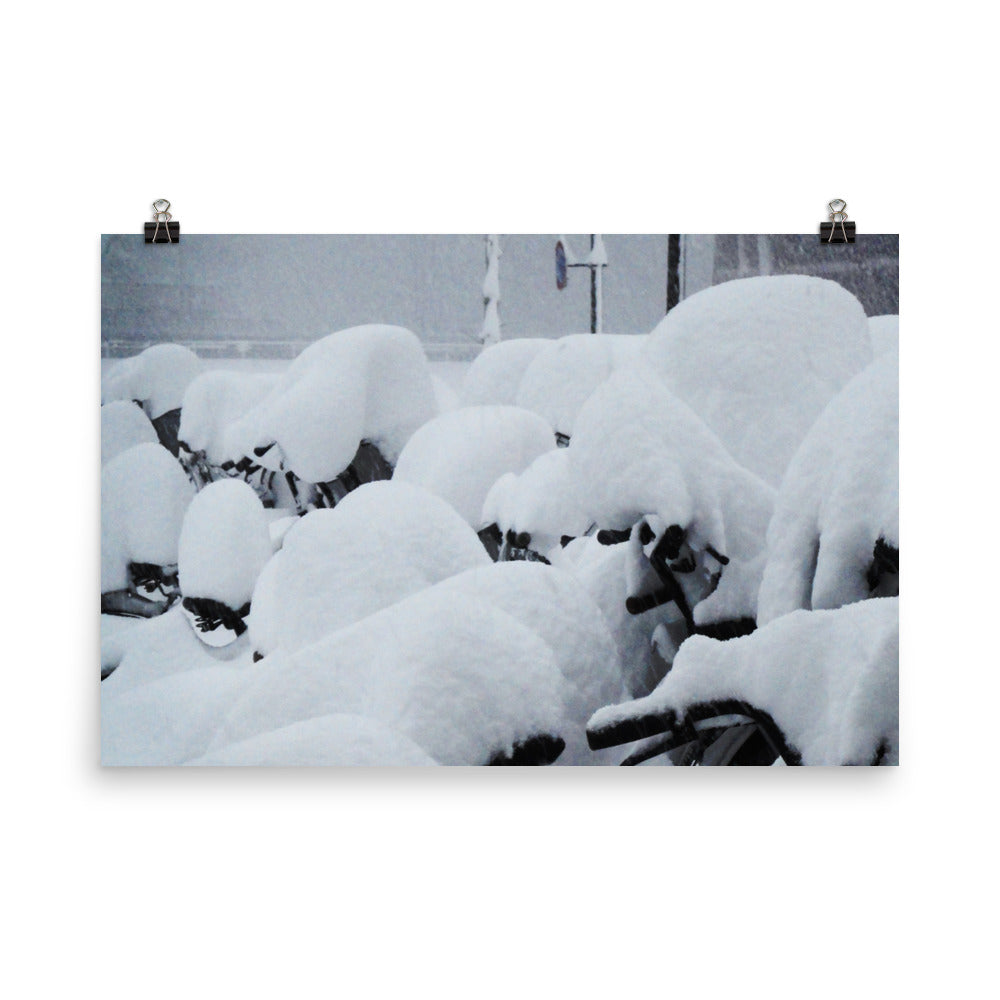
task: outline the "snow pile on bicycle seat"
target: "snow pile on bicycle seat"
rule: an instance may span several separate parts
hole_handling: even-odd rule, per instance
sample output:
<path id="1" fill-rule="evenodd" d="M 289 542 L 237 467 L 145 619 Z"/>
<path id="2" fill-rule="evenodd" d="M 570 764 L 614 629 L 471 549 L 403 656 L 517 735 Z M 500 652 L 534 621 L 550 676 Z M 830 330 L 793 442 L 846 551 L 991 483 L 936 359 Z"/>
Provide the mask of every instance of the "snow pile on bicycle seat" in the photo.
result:
<path id="1" fill-rule="evenodd" d="M 482 527 L 481 518 L 484 502 L 493 484 L 507 472 L 519 473 L 540 455 L 556 447 L 552 428 L 537 414 L 518 407 L 504 406 L 477 406 L 463 408 L 442 414 L 419 428 L 412 436 L 399 457 L 392 479 L 418 485 L 445 500 L 475 529 Z"/>
<path id="2" fill-rule="evenodd" d="M 898 359 L 894 351 L 880 357 L 834 398 L 809 432 L 789 466 L 777 498 L 767 538 L 767 559 L 758 600 L 758 621 L 761 625 L 798 608 L 834 608 L 870 596 L 866 575 L 878 538 L 899 549 L 898 444 Z"/>
<path id="3" fill-rule="evenodd" d="M 670 311 L 649 337 L 643 361 L 707 423 L 736 461 L 776 488 L 799 443 L 829 400 L 855 375 L 870 363 L 873 356 L 867 318 L 858 299 L 832 280 L 797 275 L 737 279 L 697 292 Z"/>
<path id="4" fill-rule="evenodd" d="M 886 763 L 898 763 L 898 598 L 870 600 L 831 611 L 800 611 L 784 616 L 748 636 L 723 642 L 696 635 L 683 644 L 668 675 L 646 699 L 601 710 L 591 721 L 590 729 L 599 729 L 621 719 L 671 711 L 681 718 L 692 706 L 737 699 L 772 716 L 788 745 L 808 765 L 868 764 L 879 754 Z"/>
<path id="5" fill-rule="evenodd" d="M 177 765 L 204 754 L 222 719 L 250 678 L 250 673 L 238 667 L 216 665 L 174 673 L 159 680 L 129 689 L 119 695 L 105 694 L 102 687 L 101 712 L 101 763 L 105 766 L 141 765 L 152 766 Z"/>
<path id="6" fill-rule="evenodd" d="M 477 535 L 445 502 L 417 486 L 392 480 L 364 485 L 346 496 L 335 508 L 309 512 L 285 537 L 281 551 L 277 552 L 257 583 L 248 624 L 254 649 L 266 655 L 277 649 L 296 650 L 456 573 L 491 562 Z"/>
<path id="7" fill-rule="evenodd" d="M 538 735 L 558 733 L 563 725 L 562 709 L 565 683 L 545 642 L 509 615 L 484 601 L 432 586 L 294 653 L 279 650 L 258 663 L 254 681 L 233 707 L 211 742 L 212 751 L 294 723 L 335 713 L 354 714 L 372 718 L 409 738 L 441 764 L 485 764 L 495 752 L 511 752 L 514 744 Z"/>
<path id="8" fill-rule="evenodd" d="M 535 357 L 526 370 L 517 392 L 516 405 L 535 411 L 547 420 L 556 432 L 572 437 L 577 413 L 596 388 L 615 371 L 636 362 L 647 339 L 643 336 L 575 334 L 551 342 Z"/>
<path id="9" fill-rule="evenodd" d="M 112 648 L 107 650 L 102 640 L 102 659 L 117 646 L 118 668 L 101 683 L 102 698 L 119 696 L 134 689 L 182 672 L 225 664 L 247 668 L 251 662 L 250 647 L 246 635 L 225 647 L 211 648 L 200 641 L 188 623 L 180 606 L 175 606 L 165 613 L 154 618 L 142 620 L 133 628 L 115 637 Z"/>
<path id="10" fill-rule="evenodd" d="M 141 408 L 130 401 L 120 400 L 106 404 L 101 407 L 101 451 L 102 465 L 134 446 L 146 443 L 158 443 L 157 433 Z"/>
<path id="11" fill-rule="evenodd" d="M 773 491 L 761 480 L 735 462 L 705 423 L 654 376 L 637 369 L 618 372 L 596 390 L 577 418 L 576 431 L 568 449 L 569 466 L 576 493 L 590 519 L 605 528 L 626 529 L 648 514 L 658 515 L 666 525 L 679 525 L 687 530 L 690 547 L 703 550 L 709 545 L 732 561 L 749 562 L 762 548 L 773 505 Z"/>
<path id="12" fill-rule="evenodd" d="M 517 392 L 526 370 L 537 355 L 551 343 L 547 340 L 536 338 L 519 338 L 501 342 L 485 348 L 473 362 L 466 373 L 463 387 L 462 400 L 464 405 L 515 405 Z"/>
<path id="13" fill-rule="evenodd" d="M 267 395 L 277 382 L 278 375 L 265 373 L 250 373 L 222 370 L 213 370 L 201 374 L 192 381 L 185 391 L 178 437 L 192 453 L 204 452 L 208 462 L 217 465 L 242 458 L 243 454 L 231 439 L 230 428 Z"/>
<path id="14" fill-rule="evenodd" d="M 585 532 L 591 523 L 576 494 L 576 485 L 569 474 L 568 449 L 554 449 L 539 456 L 519 475 L 510 472 L 496 482 L 484 501 L 481 524 L 497 524 L 503 534 L 512 529 L 515 533 L 527 532 L 531 538 L 531 548 L 543 555 L 559 544 L 564 535 L 575 537 Z"/>
<path id="15" fill-rule="evenodd" d="M 178 567 L 181 590 L 185 597 L 206 598 L 222 603 L 237 610 L 250 600 L 257 577 L 272 555 L 269 529 L 263 506 L 251 487 L 240 480 L 223 480 L 210 484 L 195 496 L 186 512 L 180 534 Z"/>
<path id="16" fill-rule="evenodd" d="M 882 315 L 869 318 L 869 330 L 875 357 L 898 350 L 899 342 L 899 315 Z"/>
<path id="17" fill-rule="evenodd" d="M 392 465 L 414 431 L 437 413 L 434 387 L 420 341 L 408 329 L 373 324 L 346 329 L 325 337 L 305 349 L 279 377 L 270 394 L 232 427 L 232 446 L 251 457 L 255 449 L 277 444 L 277 455 L 264 461 L 268 468 L 282 467 L 308 482 L 330 482 L 350 464 L 362 440 L 371 442 Z"/>
<path id="18" fill-rule="evenodd" d="M 222 748 L 189 762 L 189 766 L 367 766 L 386 767 L 409 766 L 436 766 L 437 762 L 411 740 L 377 721 L 357 715 L 331 714 L 292 724 Z"/>
<path id="19" fill-rule="evenodd" d="M 176 565 L 178 556 L 178 540 L 185 512 L 194 494 L 194 489 L 180 465 L 167 450 L 158 444 L 147 443 L 136 446 L 120 454 L 103 467 L 101 477 L 101 593 L 124 589 L 128 583 L 128 566 L 130 562 L 155 564 L 159 566 Z"/>
<path id="20" fill-rule="evenodd" d="M 435 588 L 439 592 L 475 598 L 508 614 L 537 635 L 547 644 L 561 673 L 571 686 L 566 709 L 567 718 L 583 725 L 595 709 L 617 695 L 621 686 L 621 668 L 614 642 L 600 611 L 580 582 L 567 572 L 536 562 L 517 561 L 499 563 L 468 571 L 444 581 Z"/>
<path id="21" fill-rule="evenodd" d="M 140 401 L 150 419 L 156 419 L 165 413 L 181 407 L 186 388 L 201 370 L 201 361 L 191 350 L 178 344 L 167 343 L 152 346 L 134 357 L 123 359 L 110 368 L 102 380 L 102 403 L 119 400 Z"/>

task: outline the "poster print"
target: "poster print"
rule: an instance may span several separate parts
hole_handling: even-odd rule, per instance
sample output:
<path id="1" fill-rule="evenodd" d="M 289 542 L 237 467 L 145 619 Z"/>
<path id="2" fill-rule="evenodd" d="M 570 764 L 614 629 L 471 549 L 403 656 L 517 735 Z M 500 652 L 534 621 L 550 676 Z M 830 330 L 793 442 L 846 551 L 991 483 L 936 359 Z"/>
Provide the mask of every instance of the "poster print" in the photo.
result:
<path id="1" fill-rule="evenodd" d="M 141 237 L 107 236 L 102 240 L 101 745 L 105 765 L 821 765 L 898 763 L 898 238 L 860 235 L 854 245 L 821 246 L 816 236 L 186 236 L 177 246 L 145 245 Z"/>

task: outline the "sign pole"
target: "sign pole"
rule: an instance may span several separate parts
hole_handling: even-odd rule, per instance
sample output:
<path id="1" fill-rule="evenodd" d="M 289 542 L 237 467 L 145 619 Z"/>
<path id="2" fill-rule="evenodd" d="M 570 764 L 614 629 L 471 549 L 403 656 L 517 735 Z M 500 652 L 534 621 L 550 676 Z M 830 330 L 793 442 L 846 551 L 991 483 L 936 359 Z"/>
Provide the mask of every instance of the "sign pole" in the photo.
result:
<path id="1" fill-rule="evenodd" d="M 596 234 L 590 234 L 590 254 L 585 261 L 575 261 L 567 252 L 567 244 L 563 236 L 556 242 L 556 281 L 557 289 L 562 290 L 567 286 L 567 267 L 587 267 L 590 271 L 590 330 L 591 334 L 603 332 L 603 275 L 602 270 L 607 264 L 607 256 L 602 238 Z"/>
<path id="2" fill-rule="evenodd" d="M 681 252 L 680 235 L 671 233 L 668 237 L 667 282 L 666 313 L 680 302 L 680 262 Z"/>
<path id="3" fill-rule="evenodd" d="M 597 269 L 592 260 L 589 265 L 590 269 L 591 299 L 591 334 L 596 333 L 598 324 L 597 317 L 597 278 L 596 273 Z M 591 258 L 593 257 L 594 243 L 595 245 L 594 234 L 590 234 L 590 242 Z"/>

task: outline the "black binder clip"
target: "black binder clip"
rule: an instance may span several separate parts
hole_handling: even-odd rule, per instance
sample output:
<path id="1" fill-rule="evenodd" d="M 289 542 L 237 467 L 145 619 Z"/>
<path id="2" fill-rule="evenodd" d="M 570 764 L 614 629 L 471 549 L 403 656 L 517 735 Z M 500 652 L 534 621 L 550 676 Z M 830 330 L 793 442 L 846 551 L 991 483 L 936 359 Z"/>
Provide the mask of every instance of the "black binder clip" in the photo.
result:
<path id="1" fill-rule="evenodd" d="M 846 212 L 846 202 L 842 199 L 834 199 L 829 204 L 830 211 L 829 222 L 821 223 L 819 233 L 821 242 L 842 244 L 846 243 L 855 244 L 856 227 L 854 222 L 849 222 Z"/>
<path id="2" fill-rule="evenodd" d="M 154 212 L 154 222 L 145 222 L 144 229 L 145 243 L 178 243 L 180 238 L 179 222 L 171 221 L 170 202 L 165 199 L 157 199 L 152 205 Z"/>

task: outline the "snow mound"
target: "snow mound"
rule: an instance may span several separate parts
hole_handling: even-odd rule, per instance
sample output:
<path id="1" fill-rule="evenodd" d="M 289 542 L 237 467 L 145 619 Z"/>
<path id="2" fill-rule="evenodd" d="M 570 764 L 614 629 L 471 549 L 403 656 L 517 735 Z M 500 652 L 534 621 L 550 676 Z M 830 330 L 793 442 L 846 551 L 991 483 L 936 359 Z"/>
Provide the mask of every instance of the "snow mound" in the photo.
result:
<path id="1" fill-rule="evenodd" d="M 774 515 L 767 534 L 767 559 L 758 599 L 758 621 L 761 625 L 798 608 L 833 608 L 869 597 L 870 587 L 866 576 L 879 538 L 899 550 L 898 443 L 898 358 L 894 352 L 881 356 L 834 398 L 809 432 L 789 465 L 776 501 Z"/>
<path id="2" fill-rule="evenodd" d="M 137 622 L 135 627 L 123 632 L 111 633 L 107 644 L 102 641 L 102 659 L 116 652 L 118 656 L 117 669 L 101 683 L 102 697 L 117 697 L 129 691 L 183 672 L 226 664 L 247 668 L 251 665 L 250 646 L 246 637 L 223 648 L 213 649 L 201 642 L 190 627 L 180 607 L 176 606 L 162 615 Z"/>
<path id="3" fill-rule="evenodd" d="M 444 581 L 435 588 L 439 593 L 475 598 L 506 613 L 540 637 L 552 651 L 557 667 L 572 687 L 566 717 L 583 725 L 594 710 L 616 696 L 621 686 L 621 669 L 616 648 L 600 611 L 581 584 L 568 573 L 538 562 L 503 562 L 468 571 Z"/>
<path id="4" fill-rule="evenodd" d="M 148 619 L 126 617 L 101 613 L 100 620 L 101 669 L 102 677 L 117 667 L 125 654 L 132 631 L 144 625 Z"/>
<path id="5" fill-rule="evenodd" d="M 761 550 L 773 504 L 773 492 L 765 483 L 735 462 L 705 423 L 652 375 L 636 369 L 616 373 L 596 391 L 578 415 L 575 433 L 568 449 L 569 467 L 576 493 L 590 520 L 606 528 L 627 529 L 648 514 L 658 515 L 666 525 L 679 525 L 687 530 L 689 543 L 700 550 L 709 545 L 732 560 L 749 561 Z"/>
<path id="6" fill-rule="evenodd" d="M 331 482 L 349 465 L 362 441 L 370 441 L 392 465 L 415 430 L 437 413 L 433 383 L 422 347 L 415 335 L 403 328 L 373 324 L 346 329 L 321 339 L 303 351 L 281 375 L 267 397 L 232 426 L 232 446 L 246 456 L 275 444 L 277 453 L 267 460 L 267 467 L 289 470 L 307 483 Z"/>
<path id="7" fill-rule="evenodd" d="M 102 380 L 102 404 L 118 400 L 139 401 L 152 421 L 167 412 L 181 408 L 186 388 L 200 371 L 202 362 L 191 350 L 178 344 L 168 343 L 151 346 L 135 357 L 123 359 L 111 367 Z"/>
<path id="8" fill-rule="evenodd" d="M 898 763 L 898 599 L 885 597 L 830 611 L 799 611 L 780 618 L 748 636 L 723 642 L 695 635 L 681 647 L 671 671 L 647 698 L 601 710 L 591 719 L 590 729 L 602 729 L 623 719 L 671 714 L 681 720 L 693 706 L 736 700 L 768 714 L 778 726 L 788 747 L 807 765 L 867 764 L 878 758 L 887 763 Z"/>
<path id="9" fill-rule="evenodd" d="M 106 404 L 101 407 L 101 451 L 102 465 L 134 446 L 147 443 L 158 443 L 158 438 L 155 430 L 143 411 L 131 401 L 120 400 Z"/>
<path id="10" fill-rule="evenodd" d="M 874 353 L 876 357 L 889 353 L 898 351 L 899 343 L 899 315 L 882 315 L 869 318 L 869 329 Z"/>
<path id="11" fill-rule="evenodd" d="M 195 496 L 186 512 L 180 534 L 178 563 L 181 590 L 185 597 L 206 598 L 223 603 L 233 609 L 238 609 L 250 600 L 258 575 L 273 554 L 267 518 L 257 495 L 248 484 L 235 480 L 223 480 L 209 485 Z"/>
<path id="12" fill-rule="evenodd" d="M 249 678 L 248 672 L 235 667 L 212 666 L 175 673 L 160 680 L 130 689 L 119 695 L 104 692 L 107 681 L 102 684 L 101 713 L 101 762 L 103 766 L 165 766 L 176 765 L 204 754 L 225 713 L 234 702 Z"/>
<path id="13" fill-rule="evenodd" d="M 527 368 L 517 391 L 516 404 L 542 415 L 557 433 L 571 437 L 579 410 L 597 387 L 615 371 L 634 363 L 638 358 L 647 338 L 642 336 L 575 334 L 550 343 L 535 357 Z"/>
<path id="14" fill-rule="evenodd" d="M 416 484 L 447 501 L 476 531 L 482 526 L 481 519 L 484 502 L 493 484 L 507 472 L 519 473 L 541 454 L 556 447 L 552 428 L 537 414 L 521 408 L 508 406 L 478 406 L 458 409 L 441 415 L 425 424 L 415 432 L 400 456 L 394 472 L 394 480 Z"/>
<path id="15" fill-rule="evenodd" d="M 365 485 L 347 495 L 334 509 L 309 512 L 286 535 L 282 547 L 265 569 L 254 592 L 249 624 L 253 648 L 265 655 L 277 649 L 296 650 L 454 574 L 491 562 L 476 534 L 446 503 L 419 487 L 393 480 Z"/>
<path id="16" fill-rule="evenodd" d="M 553 566 L 573 575 L 597 608 L 615 646 L 619 665 L 618 687 L 634 697 L 647 694 L 663 674 L 654 662 L 651 636 L 662 618 L 661 609 L 653 609 L 634 616 L 627 611 L 629 551 L 626 545 L 603 546 L 592 537 L 582 537 L 572 542 L 564 549 L 553 553 Z"/>
<path id="17" fill-rule="evenodd" d="M 180 465 L 166 449 L 159 444 L 145 443 L 129 449 L 107 463 L 101 471 L 101 593 L 125 589 L 129 583 L 128 566 L 130 562 L 167 566 L 177 565 L 178 541 L 185 512 L 194 494 L 194 489 Z"/>
<path id="18" fill-rule="evenodd" d="M 361 715 L 376 720 L 403 734 L 441 764 L 486 764 L 495 753 L 511 753 L 515 744 L 539 735 L 557 733 L 562 729 L 563 680 L 547 644 L 509 615 L 483 601 L 436 586 L 416 594 L 294 653 L 279 650 L 257 665 L 256 679 L 234 706 L 211 742 L 213 751 L 287 725 L 335 713 Z"/>
<path id="19" fill-rule="evenodd" d="M 665 382 L 666 386 L 703 418 L 736 461 L 776 488 L 793 453 L 828 401 L 854 376 L 870 363 L 873 357 L 867 319 L 859 301 L 834 281 L 798 275 L 738 279 L 700 291 L 673 308 L 650 335 L 642 360 Z"/>
<path id="20" fill-rule="evenodd" d="M 548 346 L 550 342 L 544 339 L 530 338 L 520 338 L 501 342 L 484 349 L 472 363 L 466 374 L 462 394 L 463 405 L 477 406 L 486 405 L 515 405 L 517 392 L 526 370 L 538 353 Z"/>
<path id="21" fill-rule="evenodd" d="M 517 534 L 526 533 L 530 536 L 532 549 L 544 555 L 559 544 L 563 536 L 575 537 L 584 533 L 591 523 L 576 493 L 576 484 L 570 475 L 568 449 L 555 449 L 539 456 L 519 475 L 509 472 L 496 482 L 486 497 L 480 522 L 485 525 L 496 524 L 504 535 L 510 530 Z"/>
<path id="22" fill-rule="evenodd" d="M 457 394 L 445 380 L 438 376 L 432 374 L 431 378 L 434 391 L 436 407 L 436 413 L 442 413 L 447 412 L 459 408 L 459 399 Z"/>
<path id="23" fill-rule="evenodd" d="M 193 766 L 436 766 L 436 762 L 408 738 L 378 722 L 358 715 L 332 714 L 292 724 L 228 746 L 189 762 Z"/>
<path id="24" fill-rule="evenodd" d="M 276 384 L 278 376 L 274 374 L 247 373 L 222 370 L 212 370 L 198 375 L 188 386 L 184 395 L 178 438 L 193 453 L 203 452 L 208 462 L 216 466 L 243 458 L 242 453 L 231 439 L 230 428 L 264 398 Z"/>

